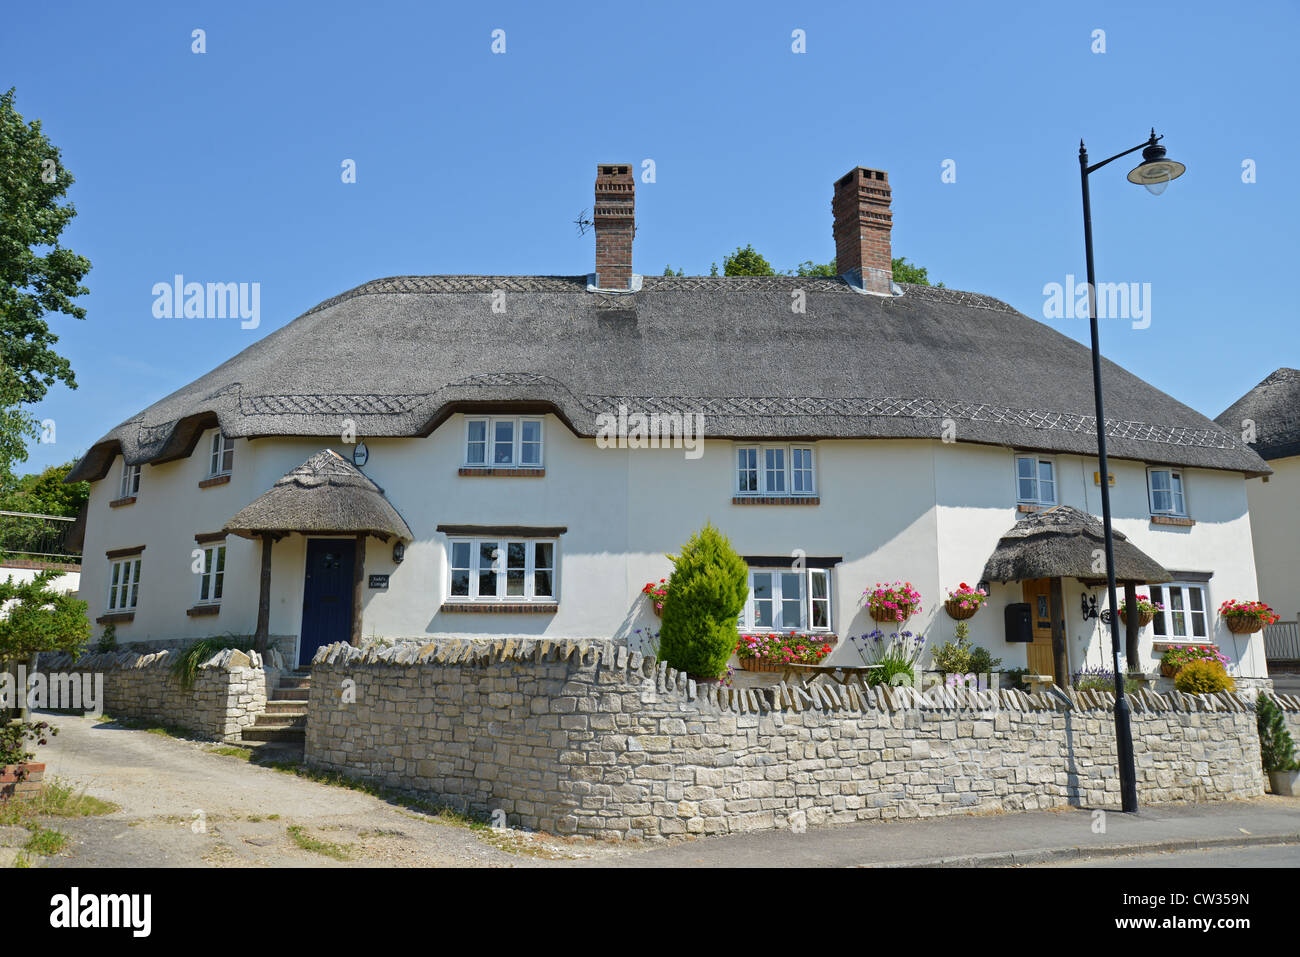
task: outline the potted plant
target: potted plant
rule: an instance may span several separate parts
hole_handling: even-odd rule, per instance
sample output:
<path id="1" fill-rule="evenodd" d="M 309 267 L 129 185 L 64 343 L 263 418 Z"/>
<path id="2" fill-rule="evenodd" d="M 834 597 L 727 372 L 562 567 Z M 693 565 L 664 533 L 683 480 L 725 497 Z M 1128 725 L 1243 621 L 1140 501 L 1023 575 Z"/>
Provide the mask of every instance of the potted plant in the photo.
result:
<path id="1" fill-rule="evenodd" d="M 735 650 L 743 670 L 759 672 L 780 672 L 788 664 L 819 664 L 832 650 L 831 644 L 816 636 L 792 632 L 786 633 L 778 632 L 740 635 Z"/>
<path id="2" fill-rule="evenodd" d="M 1276 623 L 1280 617 L 1266 604 L 1259 601 L 1247 601 L 1229 600 L 1220 605 L 1219 611 L 1230 631 L 1237 634 L 1248 634 L 1256 632 L 1268 625 Z"/>
<path id="3" fill-rule="evenodd" d="M 642 592 L 651 599 L 653 609 L 656 615 L 661 616 L 663 608 L 664 601 L 667 595 L 668 587 L 667 579 L 662 578 L 657 582 L 650 582 L 645 585 Z"/>
<path id="4" fill-rule="evenodd" d="M 863 664 L 873 666 L 866 674 L 866 683 L 873 687 L 883 684 L 892 686 L 905 685 L 916 687 L 916 670 L 919 659 L 924 649 L 925 639 L 923 635 L 915 635 L 909 631 L 891 633 L 887 638 L 881 630 L 877 629 L 870 633 L 859 636 L 850 636 L 850 644 L 857 652 Z"/>
<path id="5" fill-rule="evenodd" d="M 40 747 L 46 744 L 49 736 L 57 735 L 58 729 L 45 722 L 14 721 L 0 726 L 0 801 L 13 797 L 21 798 L 38 790 L 45 768 L 44 763 L 32 763 L 35 753 L 27 749 L 28 741 Z"/>
<path id="6" fill-rule="evenodd" d="M 963 620 L 971 618 L 986 603 L 988 595 L 985 590 L 971 587 L 963 582 L 954 590 L 950 590 L 944 604 L 946 611 L 950 617 L 956 620 Z"/>
<path id="7" fill-rule="evenodd" d="M 879 622 L 902 622 L 921 610 L 921 594 L 908 582 L 896 582 L 891 585 L 879 583 L 864 592 L 869 613 L 873 619 Z"/>
<path id="8" fill-rule="evenodd" d="M 1228 659 L 1212 645 L 1186 645 L 1177 647 L 1172 647 L 1165 651 L 1161 659 L 1160 670 L 1162 675 L 1166 677 L 1175 677 L 1179 670 L 1189 662 L 1203 660 L 1214 661 L 1226 667 Z"/>
<path id="9" fill-rule="evenodd" d="M 1164 607 L 1162 603 L 1153 601 L 1146 595 L 1136 595 L 1136 602 L 1139 627 L 1145 627 L 1151 623 L 1157 611 L 1162 611 Z M 1127 599 L 1121 599 L 1119 607 L 1121 621 L 1127 624 L 1128 616 Z"/>
<path id="10" fill-rule="evenodd" d="M 1300 795 L 1300 761 L 1295 752 L 1295 744 L 1286 726 L 1283 711 L 1269 695 L 1261 692 L 1256 700 L 1257 720 L 1263 768 L 1269 779 L 1270 789 L 1274 794 L 1292 796 Z"/>

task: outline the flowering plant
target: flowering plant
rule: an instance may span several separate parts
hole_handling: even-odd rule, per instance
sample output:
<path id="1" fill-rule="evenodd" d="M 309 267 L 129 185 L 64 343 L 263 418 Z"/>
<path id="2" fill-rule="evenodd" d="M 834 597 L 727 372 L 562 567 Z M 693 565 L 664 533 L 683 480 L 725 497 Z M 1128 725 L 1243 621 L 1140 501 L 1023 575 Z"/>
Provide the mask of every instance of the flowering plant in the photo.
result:
<path id="1" fill-rule="evenodd" d="M 667 579 L 661 578 L 658 583 L 652 582 L 647 583 L 643 588 L 643 593 L 650 597 L 654 604 L 656 612 L 662 612 L 663 604 L 668 591 L 668 586 Z"/>
<path id="2" fill-rule="evenodd" d="M 972 588 L 967 583 L 961 582 L 956 590 L 948 590 L 948 602 L 953 602 L 958 609 L 965 610 L 978 610 L 987 601 L 988 593 L 982 589 Z"/>
<path id="3" fill-rule="evenodd" d="M 1149 614 L 1153 614 L 1157 611 L 1161 611 L 1165 608 L 1162 603 L 1150 600 L 1148 595 L 1136 595 L 1136 606 L 1139 616 Z M 1119 605 L 1121 614 L 1128 614 L 1127 599 L 1125 598 L 1120 600 Z"/>
<path id="4" fill-rule="evenodd" d="M 1114 692 L 1115 676 L 1113 671 L 1103 666 L 1089 666 L 1073 673 L 1071 683 L 1076 690 L 1105 691 Z"/>
<path id="5" fill-rule="evenodd" d="M 1216 662 L 1226 667 L 1230 660 L 1213 645 L 1196 645 L 1191 646 L 1172 648 L 1165 651 L 1161 659 L 1162 666 L 1169 667 L 1176 669 L 1193 661 L 1207 660 Z"/>
<path id="6" fill-rule="evenodd" d="M 864 592 L 870 612 L 877 621 L 893 621 L 902 622 L 921 610 L 921 594 L 908 582 L 896 582 L 891 585 L 879 583 Z"/>
<path id="7" fill-rule="evenodd" d="M 877 629 L 872 632 L 859 636 L 850 636 L 851 646 L 856 649 L 864 664 L 873 665 L 878 664 L 887 659 L 900 660 L 909 666 L 915 665 L 924 647 L 925 640 L 924 636 L 907 631 L 891 633 L 887 639 L 881 630 Z"/>
<path id="8" fill-rule="evenodd" d="M 739 635 L 735 653 L 741 658 L 755 658 L 775 664 L 818 664 L 832 651 L 832 646 L 814 636 L 792 632 L 786 633 L 777 632 Z"/>
<path id="9" fill-rule="evenodd" d="M 1229 600 L 1222 603 L 1219 609 L 1219 614 L 1224 617 L 1241 618 L 1249 619 L 1266 626 L 1277 622 L 1280 618 L 1268 605 L 1260 601 L 1247 601 Z"/>

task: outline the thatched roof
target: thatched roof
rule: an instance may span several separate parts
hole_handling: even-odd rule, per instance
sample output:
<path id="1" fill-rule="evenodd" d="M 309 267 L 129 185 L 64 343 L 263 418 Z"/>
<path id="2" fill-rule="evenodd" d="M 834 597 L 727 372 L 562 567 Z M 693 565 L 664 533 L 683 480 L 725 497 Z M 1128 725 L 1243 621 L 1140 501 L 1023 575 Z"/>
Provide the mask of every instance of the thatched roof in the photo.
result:
<path id="1" fill-rule="evenodd" d="M 491 276 L 426 276 L 375 280 L 318 305 L 202 377 L 126 421 L 96 442 L 68 478 L 102 479 L 118 453 L 131 463 L 166 461 L 191 454 L 202 430 L 218 426 L 229 436 L 333 436 L 348 417 L 362 436 L 425 436 L 454 411 L 494 404 L 557 413 L 578 436 L 595 437 L 600 413 L 632 412 L 701 413 L 710 438 L 937 438 L 950 418 L 960 441 L 1063 453 L 1096 454 L 1090 355 L 1086 346 L 990 296 L 908 284 L 895 299 L 859 294 L 840 279 L 804 277 L 645 277 L 641 292 L 621 296 L 587 292 L 587 277 Z M 1239 437 L 1109 361 L 1105 374 L 1108 446 L 1112 457 L 1265 475 L 1270 469 Z M 790 308 L 802 293 L 805 311 Z"/>
<path id="2" fill-rule="evenodd" d="M 1215 419 L 1218 424 L 1240 435 L 1248 421 L 1254 425 L 1256 437 L 1253 447 L 1263 459 L 1268 460 L 1300 455 L 1300 370 L 1284 367 L 1276 370 Z"/>
<path id="3" fill-rule="evenodd" d="M 329 448 L 316 454 L 278 480 L 273 487 L 240 511 L 224 526 L 224 531 L 250 538 L 266 533 L 283 534 L 294 532 L 320 534 L 346 534 L 369 533 L 386 540 L 391 537 L 409 540 L 414 538 L 407 524 L 384 496 L 382 489 L 349 462 Z"/>
<path id="4" fill-rule="evenodd" d="M 1096 571 L 1095 552 L 1104 549 L 1104 529 L 1100 520 L 1070 506 L 1063 505 L 1030 514 L 1015 524 L 999 541 L 983 571 L 983 580 L 1004 582 L 1041 578 L 1062 577 L 1096 580 L 1105 578 L 1105 571 Z M 1129 542 L 1121 532 L 1113 531 L 1116 580 L 1121 582 L 1158 583 L 1172 581 L 1171 575 L 1153 559 Z"/>

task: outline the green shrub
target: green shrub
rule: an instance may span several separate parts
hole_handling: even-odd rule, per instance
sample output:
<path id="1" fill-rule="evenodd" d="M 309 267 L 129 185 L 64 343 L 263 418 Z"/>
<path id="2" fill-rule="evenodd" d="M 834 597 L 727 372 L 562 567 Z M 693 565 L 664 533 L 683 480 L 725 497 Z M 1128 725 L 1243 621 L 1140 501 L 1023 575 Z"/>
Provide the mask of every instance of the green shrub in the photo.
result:
<path id="1" fill-rule="evenodd" d="M 1266 772 L 1275 771 L 1291 771 L 1300 770 L 1300 761 L 1295 752 L 1295 744 L 1286 726 L 1283 712 L 1273 700 L 1265 693 L 1260 693 L 1256 702 L 1258 730 L 1260 739 L 1263 768 Z"/>
<path id="2" fill-rule="evenodd" d="M 1002 658 L 993 658 L 988 650 L 980 646 L 975 646 L 970 652 L 970 672 L 977 674 L 985 674 L 993 672 L 1002 662 Z"/>
<path id="3" fill-rule="evenodd" d="M 748 593 L 747 567 L 725 536 L 709 522 L 684 545 L 674 560 L 674 568 L 664 602 L 659 640 L 660 656 L 672 667 L 698 679 L 713 680 L 723 674 L 737 643 L 737 622 Z"/>
<path id="4" fill-rule="evenodd" d="M 915 686 L 915 675 L 913 665 L 901 655 L 891 652 L 880 659 L 878 663 L 879 667 L 868 670 L 866 678 L 867 684 L 872 687 L 879 685 L 900 686 L 905 685 L 911 687 Z M 897 676 L 905 676 L 906 680 L 900 680 Z"/>
<path id="5" fill-rule="evenodd" d="M 1189 662 L 1181 667 L 1174 679 L 1175 686 L 1180 692 L 1196 694 L 1212 693 L 1235 690 L 1235 682 L 1227 673 L 1223 665 L 1216 661 L 1202 659 Z"/>
<path id="6" fill-rule="evenodd" d="M 172 672 L 179 680 L 183 688 L 192 688 L 200 665 L 219 652 L 228 648 L 247 652 L 253 650 L 253 641 L 251 637 L 230 636 L 199 639 L 182 649 L 173 663 Z"/>
<path id="7" fill-rule="evenodd" d="M 104 626 L 103 632 L 97 647 L 98 653 L 110 653 L 117 650 L 117 644 L 115 631 L 116 627 L 115 623 L 111 622 Z"/>
<path id="8" fill-rule="evenodd" d="M 1027 690 L 1023 681 L 1024 676 L 1029 673 L 1029 669 L 1025 668 L 1017 668 L 1015 669 L 1007 669 L 1002 671 L 1003 686 L 1009 690 Z"/>

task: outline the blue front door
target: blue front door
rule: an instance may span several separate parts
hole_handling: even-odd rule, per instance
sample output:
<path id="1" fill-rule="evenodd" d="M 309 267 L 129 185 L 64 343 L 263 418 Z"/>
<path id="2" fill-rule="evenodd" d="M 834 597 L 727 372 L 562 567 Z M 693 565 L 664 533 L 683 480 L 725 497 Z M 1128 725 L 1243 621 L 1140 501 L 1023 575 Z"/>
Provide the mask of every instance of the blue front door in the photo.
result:
<path id="1" fill-rule="evenodd" d="M 309 539 L 307 545 L 304 598 L 300 642 L 299 665 L 308 665 L 319 647 L 336 642 L 350 641 L 353 603 L 353 570 L 355 554 L 355 540 Z"/>

